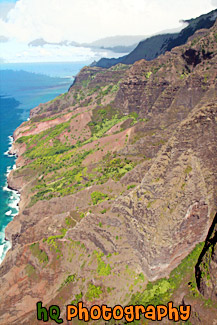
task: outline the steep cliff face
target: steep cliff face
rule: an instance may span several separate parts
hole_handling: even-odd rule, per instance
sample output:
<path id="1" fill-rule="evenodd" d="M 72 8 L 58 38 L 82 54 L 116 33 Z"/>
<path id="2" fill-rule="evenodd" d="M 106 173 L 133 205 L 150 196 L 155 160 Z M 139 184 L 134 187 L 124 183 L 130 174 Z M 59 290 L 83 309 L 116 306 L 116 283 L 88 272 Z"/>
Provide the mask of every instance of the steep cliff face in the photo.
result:
<path id="1" fill-rule="evenodd" d="M 197 283 L 199 290 L 205 298 L 217 302 L 217 214 L 214 219 L 213 224 L 210 228 L 205 244 L 204 248 L 196 266 L 196 275 Z"/>
<path id="2" fill-rule="evenodd" d="M 8 185 L 21 191 L 20 212 L 6 228 L 6 237 L 12 242 L 12 246 L 0 268 L 1 301 L 0 324 L 36 324 L 35 313 L 35 303 L 40 300 L 46 305 L 56 304 L 60 306 L 64 317 L 65 305 L 81 300 L 88 306 L 105 303 L 111 306 L 118 304 L 126 305 L 131 302 L 150 303 L 166 303 L 173 299 L 175 303 L 190 300 L 193 306 L 192 323 L 197 324 L 197 312 L 203 301 L 196 287 L 194 268 L 200 255 L 202 260 L 197 267 L 197 282 L 200 291 L 207 298 L 212 298 L 215 290 L 215 248 L 214 243 L 210 269 L 213 288 L 209 291 L 208 282 L 200 277 L 206 253 L 201 255 L 202 245 L 213 222 L 216 209 L 216 101 L 217 97 L 216 84 L 217 71 L 216 52 L 216 23 L 210 30 L 202 31 L 199 38 L 173 50 L 151 62 L 141 60 L 130 66 L 118 65 L 109 69 L 86 67 L 82 69 L 67 93 L 48 103 L 40 105 L 31 111 L 31 120 L 22 124 L 15 132 L 12 152 L 17 153 L 17 169 L 9 174 Z M 200 317 L 202 324 L 208 311 L 216 317 L 215 305 L 204 305 Z"/>
<path id="3" fill-rule="evenodd" d="M 128 64 L 132 64 L 139 60 L 144 59 L 149 61 L 154 59 L 175 47 L 185 44 L 190 36 L 191 37 L 197 30 L 206 29 L 212 27 L 214 23 L 217 16 L 217 10 L 213 10 L 213 11 L 207 14 L 202 15 L 194 19 L 186 20 L 188 26 L 184 28 L 178 33 L 159 34 L 146 39 L 140 42 L 134 50 L 127 55 L 122 57 L 109 59 L 105 58 L 100 59 L 100 60 L 92 65 L 105 68 L 109 68 L 119 63 Z"/>

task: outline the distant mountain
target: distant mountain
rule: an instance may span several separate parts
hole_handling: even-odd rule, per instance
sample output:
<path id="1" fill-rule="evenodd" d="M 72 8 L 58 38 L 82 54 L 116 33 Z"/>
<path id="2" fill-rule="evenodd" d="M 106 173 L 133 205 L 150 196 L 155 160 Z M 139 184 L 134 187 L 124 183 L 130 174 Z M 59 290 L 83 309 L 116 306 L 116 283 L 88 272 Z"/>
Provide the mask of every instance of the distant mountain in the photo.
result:
<path id="1" fill-rule="evenodd" d="M 28 46 L 35 46 L 33 47 L 43 46 L 48 44 L 51 45 L 68 46 L 68 45 L 73 46 L 79 46 L 79 44 L 75 42 L 70 42 L 66 40 L 65 41 L 57 42 L 48 42 L 43 39 L 44 38 L 38 38 L 40 39 L 36 39 L 28 43 Z"/>
<path id="2" fill-rule="evenodd" d="M 151 37 L 144 40 L 140 42 L 136 48 L 130 53 L 122 57 L 109 59 L 105 58 L 100 59 L 98 62 L 93 62 L 91 66 L 95 66 L 104 68 L 108 68 L 119 63 L 128 64 L 132 64 L 137 61 L 142 59 L 151 60 L 168 51 L 177 46 L 185 44 L 190 36 L 192 36 L 196 31 L 200 29 L 209 28 L 213 26 L 217 15 L 217 9 L 201 16 L 187 20 L 183 20 L 184 23 L 188 23 L 188 26 L 183 29 L 178 33 L 169 33 L 157 35 Z"/>
<path id="3" fill-rule="evenodd" d="M 111 50 L 111 51 L 119 53 L 128 53 L 135 49 L 139 42 L 147 38 L 149 36 L 139 35 L 119 35 L 121 36 L 116 36 L 108 37 L 94 41 L 94 42 L 87 44 L 81 44 L 87 47 L 105 49 Z"/>
<path id="4" fill-rule="evenodd" d="M 89 42 L 89 46 L 98 47 L 107 47 L 126 46 L 131 46 L 134 44 L 138 43 L 143 40 L 147 38 L 149 36 L 139 35 L 133 35 L 135 36 L 129 35 L 118 35 L 120 36 L 115 36 L 103 38 L 90 43 Z"/>
<path id="5" fill-rule="evenodd" d="M 94 41 L 90 43 L 78 43 L 74 41 L 64 40 L 66 41 L 58 42 L 48 42 L 42 38 L 39 38 L 32 41 L 28 43 L 28 46 L 32 46 L 35 47 L 47 45 L 64 46 L 69 46 L 82 47 L 94 49 L 104 49 L 112 51 L 116 53 L 128 53 L 134 50 L 140 41 L 146 39 L 147 37 L 148 36 L 140 35 L 134 35 L 136 36 L 129 35 L 126 35 L 122 36 L 116 36 L 108 37 Z"/>

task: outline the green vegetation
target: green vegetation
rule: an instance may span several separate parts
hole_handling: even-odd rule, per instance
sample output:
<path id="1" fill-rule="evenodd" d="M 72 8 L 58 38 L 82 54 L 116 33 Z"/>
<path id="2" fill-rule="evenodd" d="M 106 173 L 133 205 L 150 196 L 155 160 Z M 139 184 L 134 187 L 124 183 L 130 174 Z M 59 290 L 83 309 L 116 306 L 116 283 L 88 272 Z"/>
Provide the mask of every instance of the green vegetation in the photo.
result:
<path id="1" fill-rule="evenodd" d="M 102 257 L 105 255 L 102 253 L 100 253 L 95 250 L 94 253 L 97 259 L 97 265 L 98 263 L 97 270 L 98 275 L 103 276 L 108 276 L 111 272 L 111 268 L 110 264 L 106 264 L 102 259 Z"/>
<path id="2" fill-rule="evenodd" d="M 76 275 L 74 274 L 72 275 L 70 275 L 64 280 L 59 289 L 60 290 L 65 286 L 70 283 L 75 281 Z"/>
<path id="3" fill-rule="evenodd" d="M 174 292 L 180 285 L 183 280 L 187 274 L 194 274 L 194 268 L 196 264 L 204 245 L 203 243 L 199 243 L 195 248 L 180 264 L 180 265 L 171 272 L 169 279 L 163 278 L 158 280 L 154 282 L 149 282 L 144 292 L 133 295 L 132 298 L 131 303 L 134 304 L 150 305 L 151 304 L 155 305 L 161 304 L 165 304 L 170 301 L 172 296 Z M 194 279 L 195 282 L 195 276 Z"/>
<path id="4" fill-rule="evenodd" d="M 40 263 L 46 265 L 48 262 L 48 257 L 45 251 L 44 251 L 39 248 L 39 243 L 37 243 L 39 242 L 35 243 L 31 245 L 30 244 L 30 249 L 33 255 L 34 256 L 38 259 Z"/>
<path id="5" fill-rule="evenodd" d="M 21 143 L 25 142 L 27 146 L 27 149 L 25 153 L 25 156 L 31 159 L 32 159 L 60 154 L 70 149 L 70 147 L 63 144 L 57 138 L 62 132 L 68 128 L 69 128 L 70 123 L 70 119 L 69 121 L 59 124 L 53 127 L 38 134 L 28 136 L 24 136 L 18 139 L 16 142 Z"/>
<path id="6" fill-rule="evenodd" d="M 111 293 L 112 289 L 113 288 L 107 287 L 107 293 Z"/>
<path id="7" fill-rule="evenodd" d="M 189 75 L 189 71 L 188 73 L 187 71 L 183 69 L 182 72 L 181 76 L 179 77 L 182 79 L 183 79 Z"/>
<path id="8" fill-rule="evenodd" d="M 83 297 L 83 293 L 81 291 L 80 293 L 75 295 L 75 299 L 71 301 L 71 304 L 76 305 L 77 305 L 77 303 L 81 301 Z"/>
<path id="9" fill-rule="evenodd" d="M 104 158 L 101 165 L 97 168 L 97 171 L 101 174 L 100 181 L 99 183 L 103 183 L 109 179 L 118 180 L 128 172 L 133 169 L 136 165 L 136 163 L 126 158 L 123 159 L 119 158 L 113 157 L 109 154 L 107 154 Z"/>
<path id="10" fill-rule="evenodd" d="M 99 298 L 102 293 L 102 290 L 100 286 L 96 286 L 91 283 L 89 283 L 88 289 L 86 295 L 86 299 L 90 301 L 94 301 L 92 300 Z"/>
<path id="11" fill-rule="evenodd" d="M 88 155 L 93 151 L 91 150 L 87 151 L 81 151 L 80 153 L 72 152 L 68 154 L 55 156 L 54 159 L 49 159 L 43 158 L 33 162 L 31 166 L 38 166 L 41 161 L 44 169 L 48 164 L 47 172 L 52 170 L 56 171 L 59 167 L 61 169 L 53 175 L 46 179 L 42 178 L 35 187 L 33 187 L 32 191 L 38 191 L 31 199 L 31 205 L 35 204 L 39 200 L 47 199 L 51 199 L 52 197 L 69 195 L 85 187 L 84 181 L 82 184 L 83 178 L 86 174 L 86 167 L 81 167 L 81 163 L 85 158 Z M 67 170 L 60 171 L 64 164 Z M 46 173 L 44 170 L 44 176 Z M 50 166 L 48 165 L 50 161 Z M 40 168 L 40 166 L 37 167 Z"/>
<path id="12" fill-rule="evenodd" d="M 70 217 L 66 217 L 65 220 L 66 226 L 69 228 L 73 228 L 75 226 L 76 222 Z"/>
<path id="13" fill-rule="evenodd" d="M 207 285 L 209 285 L 211 280 L 210 275 L 210 263 L 212 258 L 213 250 L 213 246 L 215 245 L 210 245 L 209 248 L 206 253 L 200 266 L 201 272 L 201 278 L 203 278 L 206 282 Z"/>
<path id="14" fill-rule="evenodd" d="M 116 107 L 115 109 L 112 105 L 108 105 L 103 108 L 99 107 L 95 108 L 92 112 L 93 113 L 91 122 L 88 124 L 91 130 L 92 134 L 92 138 L 87 141 L 90 142 L 96 139 L 101 137 L 110 129 L 115 125 L 121 122 L 123 122 L 129 119 L 133 119 L 132 120 L 131 126 L 138 122 L 138 114 L 135 112 L 130 113 L 132 114 L 126 115 L 122 115 Z"/>
<path id="15" fill-rule="evenodd" d="M 48 245 L 55 250 L 55 251 L 58 255 L 57 254 L 57 259 L 61 257 L 62 256 L 61 249 L 62 245 L 59 241 L 58 243 L 58 239 L 60 239 L 64 237 L 64 235 L 53 235 L 55 236 L 51 236 L 46 239 L 43 239 L 43 242 L 47 242 Z"/>
<path id="16" fill-rule="evenodd" d="M 150 71 L 146 73 L 145 76 L 148 80 L 152 74 L 152 71 Z"/>
<path id="17" fill-rule="evenodd" d="M 89 88 L 89 92 L 88 92 L 87 96 L 89 96 L 96 92 L 100 89 L 100 86 L 97 86 L 93 88 Z"/>
<path id="18" fill-rule="evenodd" d="M 94 205 L 95 205 L 103 201 L 108 200 L 108 195 L 98 191 L 95 191 L 91 193 L 91 197 L 93 204 Z"/>
<path id="19" fill-rule="evenodd" d="M 81 218 L 81 219 L 85 217 L 85 213 L 81 212 L 83 213 L 80 213 L 79 217 Z"/>
<path id="20" fill-rule="evenodd" d="M 31 264 L 27 264 L 25 268 L 26 273 L 28 276 L 29 277 L 33 276 L 33 274 L 35 278 L 36 273 L 36 269 Z"/>
<path id="21" fill-rule="evenodd" d="M 52 103 L 60 99 L 64 99 L 66 97 L 67 93 L 68 92 L 61 94 L 49 102 Z"/>
<path id="22" fill-rule="evenodd" d="M 67 229 L 65 228 L 61 228 L 60 231 L 64 237 L 66 235 Z"/>
<path id="23" fill-rule="evenodd" d="M 125 159 L 117 158 L 109 153 L 106 155 L 96 169 L 91 173 L 87 173 L 87 169 L 79 164 L 85 157 L 93 151 L 84 151 L 76 155 L 75 153 L 70 155 L 69 159 L 71 158 L 70 164 L 68 161 L 68 171 L 59 171 L 50 176 L 39 180 L 37 185 L 33 187 L 32 191 L 36 192 L 31 199 L 31 205 L 35 204 L 39 200 L 48 200 L 54 197 L 59 196 L 63 196 L 71 194 L 81 190 L 86 187 L 95 184 L 103 184 L 110 178 L 114 180 L 119 180 L 123 176 L 129 171 L 135 167 L 136 163 L 126 158 Z M 56 158 L 52 162 L 54 165 L 56 160 L 58 165 L 61 161 L 61 157 L 63 160 L 62 165 L 65 165 L 67 168 L 67 159 L 68 153 Z M 97 199 L 101 197 L 96 195 L 98 194 L 93 194 L 94 204 Z M 54 169 L 51 164 L 50 170 Z M 75 166 L 71 168 L 72 164 L 76 165 Z M 106 200 L 108 197 L 104 195 Z M 94 195 L 97 197 L 94 200 Z M 44 159 L 42 162 L 44 163 Z"/>
<path id="24" fill-rule="evenodd" d="M 137 187 L 136 186 L 135 184 L 131 184 L 133 185 L 129 185 L 127 186 L 127 190 Z"/>
<path id="25" fill-rule="evenodd" d="M 132 65 L 128 65 L 120 63 L 118 64 L 117 64 L 111 67 L 110 70 L 115 71 L 125 70 L 130 69 L 128 68 Z"/>
<path id="26" fill-rule="evenodd" d="M 151 201 L 150 200 L 147 204 L 147 208 L 150 208 L 152 205 L 153 204 L 157 201 L 155 200 Z"/>
<path id="27" fill-rule="evenodd" d="M 40 122 L 48 121 L 56 119 L 64 115 L 62 114 L 57 114 L 59 115 L 55 115 L 53 116 L 47 117 L 40 119 Z"/>
<path id="28" fill-rule="evenodd" d="M 110 178 L 118 180 L 136 165 L 129 160 L 119 158 L 113 159 L 110 157 L 105 158 L 93 174 L 89 173 L 87 176 L 87 168 L 81 165 L 87 156 L 100 149 L 99 147 L 88 150 L 80 150 L 81 147 L 103 136 L 111 127 L 120 122 L 129 120 L 132 125 L 138 121 L 138 114 L 135 112 L 127 116 L 121 116 L 117 109 L 113 108 L 111 104 L 103 108 L 98 107 L 93 110 L 92 120 L 89 124 L 92 133 L 91 137 L 83 142 L 79 140 L 75 146 L 70 145 L 68 141 L 68 135 L 64 137 L 64 144 L 62 134 L 71 132 L 70 123 L 77 115 L 75 115 L 68 121 L 57 125 L 47 130 L 43 131 L 38 134 L 20 137 L 17 141 L 19 143 L 25 143 L 27 149 L 23 156 L 31 160 L 28 165 L 30 178 L 34 174 L 35 180 L 34 185 L 31 190 L 32 194 L 29 206 L 33 206 L 38 200 L 50 200 L 51 198 L 69 195 L 81 190 L 94 184 L 102 184 Z M 26 167 L 22 170 L 25 174 Z"/>
<path id="29" fill-rule="evenodd" d="M 44 243 L 45 241 L 49 244 L 51 244 L 54 240 L 63 238 L 65 236 L 63 235 L 52 235 L 54 236 L 49 236 L 48 238 L 43 240 Z"/>
<path id="30" fill-rule="evenodd" d="M 96 122 L 93 117 L 92 120 L 89 124 L 92 134 L 92 137 L 86 141 L 88 141 L 88 143 L 93 141 L 97 139 L 102 137 L 105 133 L 115 125 L 129 118 L 128 116 L 119 117 L 118 114 L 113 115 L 110 119 L 105 117 L 109 113 L 105 110 L 98 110 L 98 114 L 101 114 L 98 121 Z"/>
<path id="31" fill-rule="evenodd" d="M 191 43 L 191 46 L 193 46 L 199 42 L 200 38 L 201 37 L 195 37 Z"/>
<path id="32" fill-rule="evenodd" d="M 185 168 L 185 173 L 188 174 L 192 171 L 192 167 L 191 166 L 187 166 L 186 170 Z"/>

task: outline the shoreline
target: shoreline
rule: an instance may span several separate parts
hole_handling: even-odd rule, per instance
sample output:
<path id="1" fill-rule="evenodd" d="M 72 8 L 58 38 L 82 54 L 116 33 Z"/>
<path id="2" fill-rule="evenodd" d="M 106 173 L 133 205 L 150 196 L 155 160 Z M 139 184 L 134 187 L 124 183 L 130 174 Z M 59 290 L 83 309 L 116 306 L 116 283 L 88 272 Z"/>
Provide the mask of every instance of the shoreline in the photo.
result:
<path id="1" fill-rule="evenodd" d="M 19 203 L 21 199 L 20 190 L 13 182 L 13 173 L 10 172 L 16 168 L 17 161 L 18 155 L 15 148 L 14 151 L 14 141 L 16 138 L 16 129 L 20 127 L 23 122 L 30 120 L 30 111 L 42 103 L 48 102 L 68 90 L 68 89 L 72 83 L 71 76 L 69 81 L 67 77 L 64 76 L 50 77 L 46 74 L 47 70 L 45 69 L 44 75 L 48 77 L 49 80 L 44 84 L 42 88 L 46 90 L 46 94 L 41 90 L 41 86 L 35 89 L 38 91 L 36 92 L 37 98 L 34 97 L 34 105 L 25 98 L 24 102 L 22 103 L 26 108 L 30 106 L 26 116 L 21 118 L 18 126 L 16 125 L 8 131 L 5 135 L 4 140 L 7 144 L 4 148 L 1 153 L 4 161 L 4 168 L 2 171 L 2 181 L 1 186 L 3 201 L 1 216 L 0 235 L 0 268 L 3 262 L 8 252 L 12 246 L 12 242 L 10 237 L 7 233 L 7 228 L 14 219 L 14 217 L 18 215 L 20 210 Z M 77 69 L 79 72 L 81 68 L 80 64 L 75 66 L 72 75 L 77 74 Z M 8 160 L 7 162 L 7 158 L 12 158 L 13 160 Z M 67 81 L 67 88 L 65 84 L 66 79 Z M 24 93 L 25 96 L 25 90 Z"/>
<path id="2" fill-rule="evenodd" d="M 9 222 L 3 227 L 1 232 L 3 235 L 2 240 L 3 238 L 2 243 L 0 246 L 0 265 L 1 265 L 5 258 L 8 251 L 11 249 L 12 245 L 9 239 L 6 238 L 5 230 L 8 225 L 14 218 L 19 212 L 19 210 L 20 194 L 18 190 L 9 185 L 9 182 L 8 182 L 10 175 L 11 172 L 16 169 L 16 161 L 17 157 L 18 157 L 16 153 L 11 153 L 12 145 L 14 141 L 14 139 L 12 135 L 8 136 L 8 137 L 10 141 L 8 150 L 4 153 L 8 158 L 12 158 L 15 157 L 15 164 L 11 167 L 12 166 L 7 166 L 6 173 L 6 182 L 4 188 L 3 186 L 3 191 L 7 192 L 11 192 L 11 195 L 8 196 L 8 211 L 5 213 L 4 218 L 10 218 Z"/>

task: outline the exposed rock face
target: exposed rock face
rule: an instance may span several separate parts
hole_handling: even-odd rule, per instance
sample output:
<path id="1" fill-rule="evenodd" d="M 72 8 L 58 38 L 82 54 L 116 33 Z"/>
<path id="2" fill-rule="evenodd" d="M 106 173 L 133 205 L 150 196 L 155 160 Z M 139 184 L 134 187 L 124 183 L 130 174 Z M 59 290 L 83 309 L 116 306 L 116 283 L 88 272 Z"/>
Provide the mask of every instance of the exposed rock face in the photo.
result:
<path id="1" fill-rule="evenodd" d="M 197 283 L 199 290 L 203 295 L 206 299 L 210 299 L 213 301 L 217 302 L 217 214 L 214 219 L 213 223 L 211 227 L 205 243 L 205 246 L 202 252 L 197 265 L 196 266 L 196 275 Z"/>
<path id="2" fill-rule="evenodd" d="M 127 305 L 137 293 L 146 290 L 147 282 L 169 275 L 198 244 L 206 239 L 216 211 L 216 111 L 217 93 L 216 24 L 198 39 L 176 48 L 155 60 L 150 62 L 142 60 L 131 66 L 118 65 L 108 70 L 99 68 L 84 67 L 67 93 L 52 101 L 32 110 L 30 121 L 24 123 L 15 131 L 12 151 L 18 155 L 17 169 L 9 175 L 9 185 L 21 192 L 20 212 L 6 228 L 6 237 L 12 242 L 12 246 L 0 268 L 0 324 L 37 324 L 35 317 L 35 303 L 41 300 L 46 305 L 56 304 L 60 306 L 64 317 L 65 305 L 80 299 L 88 306 L 104 303 L 111 306 L 118 304 Z M 205 297 L 213 299 L 216 291 L 216 244 L 212 244 L 212 255 L 207 256 L 209 250 L 203 253 L 197 267 L 197 280 L 199 289 Z M 183 294 L 182 289 L 186 281 L 190 281 L 186 273 L 178 287 L 169 288 L 166 296 L 179 302 Z M 207 258 L 209 258 L 209 278 L 200 278 Z M 213 243 L 214 230 L 207 240 Z M 206 320 L 205 313 L 201 315 L 202 323 Z M 192 323 L 197 325 L 197 319 L 193 317 Z M 196 313 L 198 301 L 193 306 Z"/>
<path id="3" fill-rule="evenodd" d="M 196 242 L 200 242 L 204 240 L 210 224 L 210 216 L 212 217 L 215 210 L 214 202 L 215 165 L 208 170 L 213 172 L 206 174 L 207 164 L 207 160 L 214 161 L 217 153 L 215 146 L 216 122 L 216 115 L 215 102 L 212 102 L 201 110 L 195 110 L 187 119 L 183 121 L 174 135 L 162 149 L 149 170 L 144 177 L 140 185 L 127 196 L 118 199 L 118 203 L 113 208 L 113 212 L 118 212 L 125 216 L 128 232 L 128 239 L 132 246 L 140 257 L 146 274 L 152 279 L 168 272 L 168 267 L 173 268 L 189 252 L 189 248 L 194 246 Z M 208 193 L 213 193 L 210 197 Z M 209 181 L 205 181 L 206 177 Z"/>

